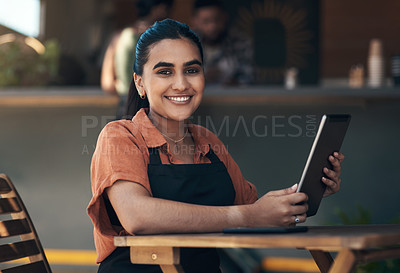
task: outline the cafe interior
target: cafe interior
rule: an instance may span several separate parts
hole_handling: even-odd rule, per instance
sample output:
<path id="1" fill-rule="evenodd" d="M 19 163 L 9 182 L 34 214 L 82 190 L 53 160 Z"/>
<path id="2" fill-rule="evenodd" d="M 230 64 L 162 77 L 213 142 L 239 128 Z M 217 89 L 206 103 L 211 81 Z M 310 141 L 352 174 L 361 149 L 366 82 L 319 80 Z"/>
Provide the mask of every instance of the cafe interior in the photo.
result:
<path id="1" fill-rule="evenodd" d="M 251 48 L 252 80 L 248 82 L 207 83 L 202 103 L 193 116 L 192 122 L 208 128 L 220 138 L 246 178 L 256 186 L 259 197 L 270 191 L 288 187 L 299 181 L 323 114 L 350 114 L 351 120 L 340 151 L 347 156 L 342 164 L 342 183 L 340 192 L 322 200 L 317 214 L 307 219 L 305 226 L 367 225 L 400 224 L 399 179 L 400 128 L 400 0 L 222 0 L 229 27 L 248 40 Z M 28 210 L 54 272 L 97 272 L 92 224 L 85 210 L 91 198 L 90 164 L 100 131 L 109 122 L 115 120 L 120 98 L 118 93 L 104 90 L 101 84 L 102 67 L 107 48 L 114 34 L 140 18 L 135 5 L 138 0 L 19 0 L 17 7 L 12 7 L 9 0 L 0 1 L 0 73 L 0 171 L 11 178 Z M 306 249 L 227 249 L 220 252 L 228 272 L 320 272 Z M 192 26 L 194 0 L 174 0 L 168 17 Z M 357 272 L 400 272 L 400 259 L 357 267 Z M 16 24 L 12 18 L 23 21 L 23 17 L 34 18 L 26 24 L 37 26 L 30 32 Z"/>

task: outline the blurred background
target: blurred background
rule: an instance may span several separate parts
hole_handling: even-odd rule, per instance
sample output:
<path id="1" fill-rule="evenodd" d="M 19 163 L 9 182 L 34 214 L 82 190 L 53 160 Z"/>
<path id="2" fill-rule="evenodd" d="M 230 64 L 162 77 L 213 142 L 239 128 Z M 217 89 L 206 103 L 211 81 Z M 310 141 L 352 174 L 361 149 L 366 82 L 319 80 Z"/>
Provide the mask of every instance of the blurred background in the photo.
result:
<path id="1" fill-rule="evenodd" d="M 229 57 L 222 57 L 209 67 L 210 75 L 203 102 L 192 120 L 214 131 L 226 145 L 247 179 L 256 185 L 260 195 L 268 191 L 290 186 L 299 180 L 321 117 L 325 113 L 349 113 L 353 117 L 341 151 L 347 155 L 343 167 L 341 192 L 324 200 L 317 215 L 308 219 L 307 225 L 390 223 L 400 222 L 399 180 L 400 130 L 400 2 L 396 0 L 245 0 L 224 0 L 218 4 L 227 25 L 219 39 L 207 39 L 207 32 L 199 33 L 212 56 L 218 46 L 223 49 L 239 41 Z M 91 197 L 90 180 L 90 163 L 98 135 L 104 125 L 119 115 L 125 94 L 104 85 L 105 57 L 116 36 L 130 25 L 139 34 L 140 24 L 150 17 L 140 9 L 141 0 L 0 0 L 0 171 L 10 176 L 20 193 L 30 213 L 53 268 L 58 272 L 95 272 L 92 224 L 86 214 L 86 207 Z M 231 257 L 249 255 L 246 265 L 237 265 L 237 272 L 251 272 L 262 267 L 265 257 L 310 258 L 308 253 L 300 251 L 272 250 L 265 251 L 257 250 L 244 253 L 230 253 Z M 166 16 L 188 24 L 200 32 L 199 22 L 201 6 L 194 0 L 173 0 Z M 218 75 L 214 68 L 220 68 L 221 76 L 213 80 L 211 75 Z M 235 65 L 239 70 L 226 71 Z M 279 272 L 265 267 L 266 272 Z"/>
<path id="2" fill-rule="evenodd" d="M 228 14 L 230 23 L 248 31 L 249 39 L 268 41 L 272 37 L 281 35 L 273 23 L 268 24 L 268 19 L 275 19 L 278 23 L 284 20 L 293 22 L 285 30 L 288 35 L 297 36 L 290 40 L 295 45 L 282 43 L 282 49 L 289 46 L 301 57 L 306 59 L 307 64 L 292 60 L 292 65 L 301 63 L 298 68 L 314 70 L 305 83 L 319 83 L 325 79 L 338 78 L 347 78 L 351 67 L 357 64 L 367 65 L 368 52 L 371 39 L 378 38 L 383 42 L 387 76 L 390 76 L 390 57 L 399 53 L 400 39 L 397 34 L 400 22 L 397 12 L 399 3 L 394 0 L 386 0 L 381 3 L 371 0 L 364 1 L 358 0 L 350 1 L 308 0 L 286 0 L 265 1 L 257 0 L 247 1 L 233 0 L 224 2 L 224 7 Z M 2 0 L 0 35 L 12 33 L 33 36 L 44 44 L 50 42 L 57 43 L 60 57 L 59 64 L 62 69 L 58 73 L 64 78 L 58 83 L 70 85 L 99 85 L 100 73 L 104 53 L 113 33 L 137 20 L 139 16 L 134 0 L 102 0 L 74 1 L 20 0 L 11 2 Z M 190 25 L 194 0 L 174 0 L 169 16 Z M 266 50 L 262 53 L 258 47 L 271 48 L 267 43 L 255 45 L 256 56 L 273 55 Z M 275 7 L 269 7 L 269 3 L 276 3 Z M 7 39 L 3 35 L 2 44 Z"/>

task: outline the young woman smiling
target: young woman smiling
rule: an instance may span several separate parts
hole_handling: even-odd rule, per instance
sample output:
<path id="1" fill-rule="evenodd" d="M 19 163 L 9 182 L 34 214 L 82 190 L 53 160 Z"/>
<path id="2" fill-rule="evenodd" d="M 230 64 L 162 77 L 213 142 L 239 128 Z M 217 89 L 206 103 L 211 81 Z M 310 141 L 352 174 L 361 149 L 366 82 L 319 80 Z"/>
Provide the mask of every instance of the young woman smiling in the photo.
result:
<path id="1" fill-rule="evenodd" d="M 239 168 L 217 136 L 203 127 L 192 124 L 188 120 L 200 104 L 204 90 L 203 52 L 198 38 L 186 25 L 169 19 L 157 23 L 146 31 L 139 39 L 136 50 L 133 80 L 128 101 L 128 114 L 134 118 L 109 123 L 101 132 L 92 161 L 91 172 L 93 197 L 87 210 L 94 224 L 94 234 L 100 272 L 162 272 L 158 266 L 132 265 L 129 258 L 129 248 L 115 248 L 112 237 L 120 234 L 143 234 L 197 232 L 218 232 L 225 228 L 239 227 L 288 226 L 306 221 L 307 197 L 304 193 L 296 193 L 297 185 L 286 189 L 269 192 L 258 199 L 255 187 L 243 178 Z M 214 249 L 188 249 L 181 250 L 181 262 L 185 272 L 220 273 L 218 253 Z M 326 177 L 323 181 L 327 184 L 326 196 L 337 192 L 340 187 L 340 164 L 344 157 L 340 152 L 329 157 L 333 170 L 324 170 Z"/>

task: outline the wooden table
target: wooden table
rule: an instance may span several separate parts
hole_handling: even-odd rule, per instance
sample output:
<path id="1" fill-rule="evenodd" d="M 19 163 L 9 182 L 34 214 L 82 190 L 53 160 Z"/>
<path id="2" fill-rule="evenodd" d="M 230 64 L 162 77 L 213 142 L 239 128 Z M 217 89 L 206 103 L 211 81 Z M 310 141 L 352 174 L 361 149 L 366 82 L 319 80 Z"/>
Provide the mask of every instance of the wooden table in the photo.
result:
<path id="1" fill-rule="evenodd" d="M 119 236 L 114 239 L 115 245 L 121 247 L 131 247 L 131 262 L 139 264 L 159 264 L 164 272 L 171 273 L 184 273 L 179 263 L 179 252 L 181 247 L 203 247 L 226 248 L 292 248 L 309 250 L 321 272 L 338 273 L 350 273 L 358 263 L 395 258 L 400 258 L 400 225 L 362 225 L 360 226 L 321 226 L 309 227 L 308 232 L 285 234 L 233 234 L 213 233 L 191 234 L 154 235 L 132 236 Z M 339 252 L 334 260 L 329 252 Z"/>

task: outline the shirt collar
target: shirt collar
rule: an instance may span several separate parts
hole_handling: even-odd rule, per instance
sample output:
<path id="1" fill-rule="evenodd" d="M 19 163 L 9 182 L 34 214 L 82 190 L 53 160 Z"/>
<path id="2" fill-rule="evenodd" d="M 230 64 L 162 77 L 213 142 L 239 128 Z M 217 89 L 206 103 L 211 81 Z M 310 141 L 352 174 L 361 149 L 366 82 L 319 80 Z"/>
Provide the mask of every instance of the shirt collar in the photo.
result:
<path id="1" fill-rule="evenodd" d="M 143 137 L 147 147 L 151 148 L 160 147 L 168 143 L 159 131 L 153 124 L 147 116 L 148 112 L 148 108 L 141 108 L 137 113 L 131 120 L 139 127 L 139 130 Z M 209 152 L 210 148 L 210 141 L 204 136 L 204 132 L 209 132 L 202 127 L 194 124 L 189 121 L 188 126 L 189 131 L 192 135 L 195 144 L 198 151 L 204 156 Z"/>
<path id="2" fill-rule="evenodd" d="M 153 124 L 150 120 L 147 115 L 148 113 L 148 109 L 146 108 L 141 108 L 137 113 L 132 119 L 132 123 L 133 122 L 138 125 L 139 130 L 142 135 L 147 147 L 152 148 L 159 147 L 167 143 L 167 142 L 156 127 Z"/>

